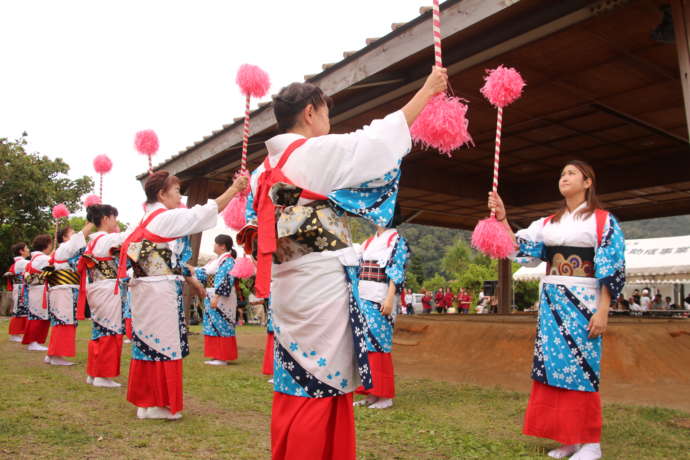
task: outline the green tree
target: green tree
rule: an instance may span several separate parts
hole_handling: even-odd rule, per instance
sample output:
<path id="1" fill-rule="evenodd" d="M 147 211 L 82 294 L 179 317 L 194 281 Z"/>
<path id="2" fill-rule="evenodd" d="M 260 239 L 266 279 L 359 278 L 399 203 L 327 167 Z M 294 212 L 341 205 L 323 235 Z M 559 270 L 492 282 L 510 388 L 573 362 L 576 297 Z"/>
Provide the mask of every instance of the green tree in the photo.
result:
<path id="1" fill-rule="evenodd" d="M 426 280 L 423 285 L 423 288 L 427 290 L 434 291 L 440 288 L 445 287 L 449 284 L 443 276 L 437 273 L 431 278 Z"/>
<path id="2" fill-rule="evenodd" d="M 10 246 L 16 242 L 23 241 L 29 243 L 33 237 L 40 233 L 51 232 L 54 224 L 51 214 L 52 205 L 63 202 L 73 212 L 81 208 L 80 198 L 93 190 L 94 182 L 90 177 L 84 176 L 74 180 L 67 177 L 70 168 L 68 164 L 59 158 L 53 160 L 35 153 L 26 152 L 27 141 L 25 132 L 21 138 L 12 141 L 5 138 L 0 138 L 0 209 L 0 267 L 11 262 Z"/>
<path id="3" fill-rule="evenodd" d="M 446 248 L 441 264 L 445 274 L 454 276 L 459 273 L 465 270 L 469 264 L 473 262 L 475 256 L 472 249 L 466 241 L 462 238 L 458 238 L 452 245 Z"/>
<path id="4" fill-rule="evenodd" d="M 418 254 L 412 252 L 407 272 L 408 283 L 410 279 L 414 279 L 417 285 L 423 284 L 425 278 L 424 275 L 424 269 L 422 261 Z"/>

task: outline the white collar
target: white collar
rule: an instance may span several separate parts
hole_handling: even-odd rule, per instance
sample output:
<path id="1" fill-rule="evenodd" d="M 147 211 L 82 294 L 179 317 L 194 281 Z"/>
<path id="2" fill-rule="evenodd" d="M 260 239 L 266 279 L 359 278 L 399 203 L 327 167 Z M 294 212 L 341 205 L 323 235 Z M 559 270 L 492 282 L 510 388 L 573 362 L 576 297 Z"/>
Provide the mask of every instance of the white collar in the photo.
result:
<path id="1" fill-rule="evenodd" d="M 582 209 L 586 208 L 588 204 L 587 201 L 585 201 L 579 205 L 576 209 L 572 211 L 572 213 L 566 208 L 564 215 L 571 216 L 575 215 Z"/>
<path id="2" fill-rule="evenodd" d="M 96 231 L 98 232 L 94 232 L 89 235 L 89 240 L 92 240 L 96 238 L 101 235 L 106 234 L 108 233 L 104 231 Z"/>
<path id="3" fill-rule="evenodd" d="M 41 251 L 32 251 L 30 255 L 31 257 L 32 258 L 39 255 L 46 255 Z"/>
<path id="4" fill-rule="evenodd" d="M 265 142 L 269 156 L 273 156 L 278 155 L 285 151 L 290 144 L 299 139 L 305 138 L 304 136 L 294 133 L 285 133 L 274 136 Z"/>
<path id="5" fill-rule="evenodd" d="M 165 205 L 160 202 L 156 202 L 152 204 L 146 203 L 144 205 L 146 214 L 150 213 L 158 209 L 167 209 Z"/>
<path id="6" fill-rule="evenodd" d="M 24 258 L 20 256 L 16 256 L 15 258 L 14 256 L 14 261 L 16 262 L 24 259 Z"/>

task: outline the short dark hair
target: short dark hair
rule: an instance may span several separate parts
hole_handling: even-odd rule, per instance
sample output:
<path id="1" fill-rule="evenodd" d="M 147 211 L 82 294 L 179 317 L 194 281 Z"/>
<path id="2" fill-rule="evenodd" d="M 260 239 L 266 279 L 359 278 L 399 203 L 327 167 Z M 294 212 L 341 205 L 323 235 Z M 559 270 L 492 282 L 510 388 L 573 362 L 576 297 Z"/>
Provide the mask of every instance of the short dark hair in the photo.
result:
<path id="1" fill-rule="evenodd" d="M 273 99 L 274 113 L 280 132 L 286 132 L 294 127 L 297 121 L 297 116 L 310 104 L 317 108 L 326 105 L 330 110 L 333 105 L 332 99 L 327 95 L 317 86 L 311 83 L 300 83 L 296 82 L 284 87 Z"/>
<path id="2" fill-rule="evenodd" d="M 22 251 L 28 246 L 25 242 L 19 242 L 12 245 L 11 250 L 12 254 L 16 257 L 20 256 Z"/>
<path id="3" fill-rule="evenodd" d="M 40 234 L 34 238 L 32 243 L 32 247 L 34 251 L 43 251 L 51 246 L 52 240 L 51 236 L 47 234 Z"/>
<path id="4" fill-rule="evenodd" d="M 216 244 L 225 246 L 227 252 L 230 252 L 233 258 L 236 258 L 236 252 L 234 249 L 234 244 L 233 240 L 231 236 L 226 234 L 218 234 L 214 240 Z"/>
<path id="5" fill-rule="evenodd" d="M 57 238 L 58 244 L 62 243 L 66 235 L 72 228 L 68 225 L 59 230 L 57 234 Z"/>
<path id="6" fill-rule="evenodd" d="M 118 216 L 118 210 L 114 207 L 110 205 L 106 204 L 98 204 L 87 207 L 87 221 L 93 223 L 96 227 L 100 227 L 103 217 Z"/>
<path id="7" fill-rule="evenodd" d="M 158 192 L 168 190 L 171 186 L 178 185 L 180 182 L 177 177 L 164 170 L 160 170 L 150 174 L 146 180 L 144 186 L 145 193 L 147 199 L 145 203 L 152 204 L 158 201 Z"/>

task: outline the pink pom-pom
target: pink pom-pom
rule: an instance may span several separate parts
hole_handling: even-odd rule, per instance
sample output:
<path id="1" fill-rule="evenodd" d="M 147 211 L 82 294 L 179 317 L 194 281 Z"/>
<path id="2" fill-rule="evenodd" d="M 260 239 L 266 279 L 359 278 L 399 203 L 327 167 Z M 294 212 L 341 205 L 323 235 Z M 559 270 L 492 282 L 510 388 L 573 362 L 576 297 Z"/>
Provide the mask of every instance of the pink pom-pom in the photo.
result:
<path id="1" fill-rule="evenodd" d="M 136 133 L 135 138 L 135 146 L 138 152 L 145 155 L 151 156 L 157 153 L 159 146 L 159 142 L 158 137 L 153 130 L 143 130 Z"/>
<path id="2" fill-rule="evenodd" d="M 86 196 L 83 202 L 85 207 L 101 204 L 101 198 L 97 195 L 93 194 L 89 194 L 91 195 Z"/>
<path id="3" fill-rule="evenodd" d="M 105 174 L 109 172 L 112 168 L 112 162 L 107 155 L 102 154 L 96 156 L 93 161 L 93 165 L 95 170 L 98 174 Z"/>
<path id="4" fill-rule="evenodd" d="M 256 268 L 254 263 L 250 257 L 245 256 L 237 259 L 235 264 L 233 268 L 230 273 L 233 277 L 243 279 L 249 278 L 255 275 L 256 271 Z"/>
<path id="5" fill-rule="evenodd" d="M 485 79 L 485 83 L 480 91 L 489 101 L 494 107 L 505 107 L 513 102 L 521 96 L 525 83 L 519 72 L 515 69 L 501 65 L 495 69 L 488 70 Z"/>
<path id="6" fill-rule="evenodd" d="M 63 218 L 69 216 L 69 211 L 65 204 L 63 203 L 59 203 L 61 204 L 55 205 L 52 209 L 52 214 L 53 218 L 58 219 Z"/>
<path id="7" fill-rule="evenodd" d="M 270 87 L 270 82 L 268 74 L 263 70 L 256 66 L 248 64 L 242 64 L 238 70 L 236 78 L 236 82 L 245 96 L 249 96 L 257 98 L 263 97 L 268 91 Z"/>
<path id="8" fill-rule="evenodd" d="M 449 96 L 444 93 L 439 93 L 430 100 L 410 128 L 412 139 L 426 147 L 432 147 L 436 149 L 450 157 L 452 152 L 466 143 L 472 144 L 472 139 L 468 131 L 469 122 L 466 117 L 467 105 L 462 102 L 460 98 Z"/>
<path id="9" fill-rule="evenodd" d="M 238 231 L 243 228 L 246 223 L 246 219 L 245 215 L 247 200 L 245 195 L 237 194 L 226 207 L 223 212 L 223 218 L 226 225 L 233 230 Z"/>
<path id="10" fill-rule="evenodd" d="M 478 222 L 473 232 L 471 243 L 474 248 L 495 259 L 503 259 L 509 257 L 515 249 L 515 243 L 512 237 L 503 224 L 494 217 L 489 217 Z"/>

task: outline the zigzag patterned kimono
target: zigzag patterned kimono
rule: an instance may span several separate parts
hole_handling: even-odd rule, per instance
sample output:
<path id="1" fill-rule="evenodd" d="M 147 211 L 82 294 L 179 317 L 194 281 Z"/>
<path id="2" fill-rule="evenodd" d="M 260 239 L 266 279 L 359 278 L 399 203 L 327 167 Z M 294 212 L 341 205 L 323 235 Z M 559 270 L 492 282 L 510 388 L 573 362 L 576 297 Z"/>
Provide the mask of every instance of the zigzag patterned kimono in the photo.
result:
<path id="1" fill-rule="evenodd" d="M 11 318 L 9 326 L 9 335 L 20 335 L 24 334 L 28 313 L 28 287 L 24 278 L 24 270 L 29 261 L 21 257 L 15 257 L 13 264 L 8 271 L 14 275 L 11 280 L 12 288 L 12 305 Z"/>
<path id="2" fill-rule="evenodd" d="M 623 234 L 616 219 L 610 214 L 602 215 L 601 237 L 597 234 L 595 214 L 585 220 L 566 213 L 558 224 L 544 219 L 537 220 L 529 228 L 516 233 L 519 245 L 518 262 L 529 264 L 532 260 L 548 262 L 547 274 L 541 283 L 540 304 L 532 372 L 534 384 L 525 422 L 524 434 L 550 438 L 566 444 L 599 442 L 601 427 L 601 411 L 599 397 L 602 337 L 588 338 L 587 325 L 599 306 L 600 289 L 605 286 L 613 300 L 618 296 L 625 283 L 625 244 Z M 564 416 L 567 413 L 578 413 L 579 417 Z M 565 391 L 567 395 L 559 396 L 558 391 Z"/>

